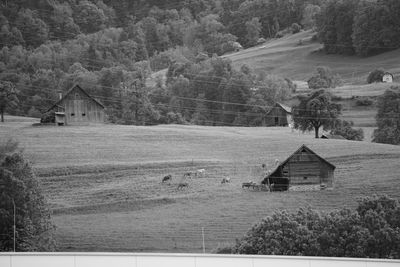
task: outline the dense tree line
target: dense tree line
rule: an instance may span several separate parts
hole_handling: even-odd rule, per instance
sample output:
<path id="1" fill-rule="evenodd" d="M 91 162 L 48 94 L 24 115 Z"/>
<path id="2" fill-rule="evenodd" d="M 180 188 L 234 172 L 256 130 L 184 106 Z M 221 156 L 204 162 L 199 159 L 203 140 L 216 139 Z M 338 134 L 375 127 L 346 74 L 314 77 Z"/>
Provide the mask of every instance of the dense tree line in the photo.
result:
<path id="1" fill-rule="evenodd" d="M 316 0 L 277 1 L 273 0 L 248 0 L 222 1 L 210 0 L 142 1 L 82 0 L 54 1 L 2 0 L 0 12 L 0 81 L 12 83 L 18 102 L 16 106 L 3 107 L 7 113 L 40 117 L 57 99 L 58 92 L 65 92 L 74 84 L 79 84 L 106 105 L 110 121 L 126 123 L 134 121 L 138 123 L 168 121 L 163 114 L 168 114 L 177 120 L 193 121 L 192 111 L 178 112 L 170 107 L 168 112 L 156 105 L 152 91 L 144 86 L 146 78 L 151 72 L 181 64 L 189 64 L 191 68 L 200 68 L 203 76 L 194 78 L 194 76 L 170 77 L 167 89 L 170 96 L 182 97 L 185 83 L 189 83 L 186 95 L 205 100 L 199 106 L 204 105 L 202 113 L 194 112 L 201 119 L 206 112 L 209 120 L 233 123 L 240 113 L 243 121 L 250 121 L 243 112 L 258 112 L 258 108 L 250 108 L 217 104 L 205 101 L 237 101 L 244 104 L 283 99 L 279 90 L 288 91 L 294 85 L 289 81 L 276 77 L 262 78 L 239 71 L 230 70 L 225 72 L 212 69 L 217 60 L 212 55 L 221 55 L 237 48 L 236 40 L 247 46 L 253 45 L 261 38 L 273 37 L 281 30 L 295 23 L 301 24 L 303 19 L 307 25 L 313 24 L 315 13 L 311 7 L 321 4 Z M 258 84 L 267 84 L 276 94 L 268 97 L 262 88 L 258 93 L 249 89 Z M 209 115 L 213 109 L 225 109 L 230 115 Z M 233 92 L 228 92 L 226 88 L 240 88 Z M 216 77 L 202 77 L 209 74 Z M 203 60 L 210 63 L 199 64 Z"/>
<path id="2" fill-rule="evenodd" d="M 233 247 L 219 250 L 223 253 L 252 254 L 279 255 L 312 256 L 347 257 L 378 258 L 385 258 L 396 259 L 400 258 L 400 205 L 398 200 L 383 196 L 375 196 L 362 199 L 355 210 L 343 209 L 326 213 L 320 213 L 310 209 L 301 209 L 297 212 L 291 213 L 284 211 L 276 212 L 255 225 L 240 239 L 236 243 Z"/>
<path id="3" fill-rule="evenodd" d="M 317 28 L 319 37 L 324 45 L 324 50 L 329 53 L 352 54 L 367 56 L 376 54 L 395 49 L 400 47 L 400 20 L 398 14 L 400 14 L 400 2 L 396 0 L 328 0 L 323 6 L 317 18 Z"/>

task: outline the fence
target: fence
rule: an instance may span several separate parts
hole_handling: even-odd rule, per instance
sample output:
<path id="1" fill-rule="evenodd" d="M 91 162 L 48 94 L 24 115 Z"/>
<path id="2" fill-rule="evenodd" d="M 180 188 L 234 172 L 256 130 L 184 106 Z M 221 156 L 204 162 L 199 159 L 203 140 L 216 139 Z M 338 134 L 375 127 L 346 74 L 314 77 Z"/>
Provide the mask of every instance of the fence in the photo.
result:
<path id="1" fill-rule="evenodd" d="M 3 267 L 105 267 L 176 267 L 211 267 L 215 266 L 222 267 L 292 267 L 351 267 L 400 267 L 400 260 L 370 259 L 340 258 L 314 257 L 274 256 L 227 255 L 201 254 L 156 254 L 122 253 L 0 253 L 0 266 Z"/>

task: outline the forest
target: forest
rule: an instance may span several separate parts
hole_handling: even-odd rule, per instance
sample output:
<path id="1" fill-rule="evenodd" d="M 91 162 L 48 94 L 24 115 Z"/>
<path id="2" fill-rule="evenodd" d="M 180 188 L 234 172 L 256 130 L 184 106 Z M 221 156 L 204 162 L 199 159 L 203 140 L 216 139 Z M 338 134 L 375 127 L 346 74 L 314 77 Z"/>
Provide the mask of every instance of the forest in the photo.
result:
<path id="1" fill-rule="evenodd" d="M 179 0 L 172 1 L 116 0 L 42 0 L 38 1 L 18 0 L 14 1 L 0 0 L 0 74 L 1 90 L 5 90 L 5 82 L 13 86 L 16 100 L 5 107 L 9 114 L 43 117 L 50 106 L 57 100 L 58 92 L 65 92 L 75 84 L 79 84 L 90 94 L 105 104 L 109 122 L 128 124 L 192 123 L 206 125 L 236 125 L 257 126 L 262 125 L 263 117 L 274 102 L 287 100 L 295 90 L 295 86 L 289 79 L 262 73 L 255 73 L 248 65 L 235 70 L 230 61 L 219 56 L 236 50 L 239 44 L 245 48 L 253 46 L 263 39 L 278 38 L 301 29 L 314 29 L 326 52 L 356 54 L 366 56 L 396 48 L 400 45 L 399 22 L 400 4 L 395 0 L 353 0 L 349 1 L 329 0 Z M 146 79 L 153 72 L 168 68 L 167 83 L 158 82 L 153 88 L 146 87 Z"/>

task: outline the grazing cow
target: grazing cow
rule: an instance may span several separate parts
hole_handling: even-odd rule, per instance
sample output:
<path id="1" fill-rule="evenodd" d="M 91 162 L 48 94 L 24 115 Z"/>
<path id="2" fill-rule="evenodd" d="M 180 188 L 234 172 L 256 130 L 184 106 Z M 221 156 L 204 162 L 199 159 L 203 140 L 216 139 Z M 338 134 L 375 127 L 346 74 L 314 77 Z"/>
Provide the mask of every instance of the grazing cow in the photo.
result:
<path id="1" fill-rule="evenodd" d="M 245 187 L 249 188 L 254 186 L 255 184 L 256 186 L 256 183 L 252 181 L 248 182 L 242 183 L 242 188 L 246 188 Z"/>
<path id="2" fill-rule="evenodd" d="M 195 176 L 198 177 L 203 177 L 203 176 L 205 173 L 205 169 L 198 169 L 197 171 L 196 169 Z"/>
<path id="3" fill-rule="evenodd" d="M 223 178 L 221 182 L 221 184 L 230 183 L 231 179 L 232 178 Z"/>
<path id="4" fill-rule="evenodd" d="M 172 175 L 170 174 L 165 176 L 164 176 L 162 180 L 162 183 L 164 183 L 164 182 L 172 180 Z"/>
<path id="5" fill-rule="evenodd" d="M 189 186 L 189 184 L 184 182 L 180 182 L 182 183 L 179 183 L 177 189 L 179 189 L 177 190 L 182 189 Z"/>
<path id="6" fill-rule="evenodd" d="M 190 172 L 186 172 L 183 174 L 183 178 L 192 178 L 193 172 L 189 171 Z"/>

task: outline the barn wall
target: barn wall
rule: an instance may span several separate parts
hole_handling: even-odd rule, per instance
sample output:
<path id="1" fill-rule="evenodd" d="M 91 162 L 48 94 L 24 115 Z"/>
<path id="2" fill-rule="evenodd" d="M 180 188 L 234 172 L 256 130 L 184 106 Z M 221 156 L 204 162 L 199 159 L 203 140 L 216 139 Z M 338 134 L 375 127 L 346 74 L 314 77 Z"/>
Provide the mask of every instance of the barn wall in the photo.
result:
<path id="1" fill-rule="evenodd" d="M 271 110 L 268 114 L 266 120 L 266 126 L 287 126 L 288 124 L 287 113 L 283 108 L 276 106 L 271 109 Z"/>
<path id="2" fill-rule="evenodd" d="M 319 184 L 323 183 L 331 187 L 333 183 L 333 170 L 331 166 L 319 159 L 316 155 L 304 154 L 299 153 L 292 156 L 286 164 L 289 170 L 290 184 L 295 185 Z"/>
<path id="3" fill-rule="evenodd" d="M 86 124 L 90 122 L 100 123 L 104 122 L 104 108 L 102 107 L 89 97 L 80 90 L 78 89 L 74 89 L 61 101 L 60 105 L 65 107 L 65 116 L 66 124 Z"/>

